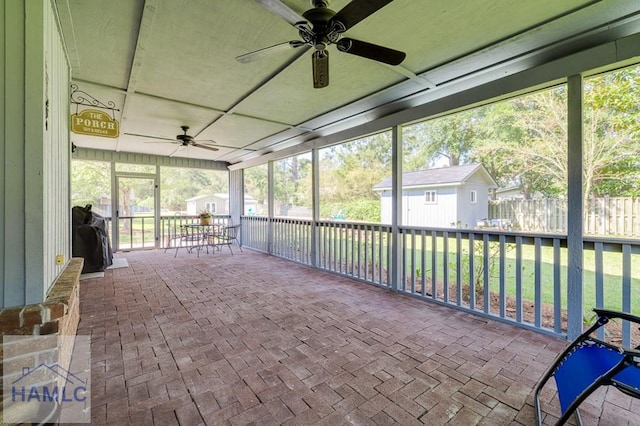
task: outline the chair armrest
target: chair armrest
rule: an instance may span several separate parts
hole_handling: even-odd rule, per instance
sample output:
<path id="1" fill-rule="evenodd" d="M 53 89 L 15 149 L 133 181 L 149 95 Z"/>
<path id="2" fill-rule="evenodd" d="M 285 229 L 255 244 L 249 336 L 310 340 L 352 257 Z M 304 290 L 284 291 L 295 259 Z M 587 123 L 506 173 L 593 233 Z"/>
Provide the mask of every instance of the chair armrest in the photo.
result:
<path id="1" fill-rule="evenodd" d="M 609 310 L 603 309 L 594 308 L 593 311 L 600 317 L 611 319 L 617 318 L 640 324 L 640 317 L 627 313 Z"/>

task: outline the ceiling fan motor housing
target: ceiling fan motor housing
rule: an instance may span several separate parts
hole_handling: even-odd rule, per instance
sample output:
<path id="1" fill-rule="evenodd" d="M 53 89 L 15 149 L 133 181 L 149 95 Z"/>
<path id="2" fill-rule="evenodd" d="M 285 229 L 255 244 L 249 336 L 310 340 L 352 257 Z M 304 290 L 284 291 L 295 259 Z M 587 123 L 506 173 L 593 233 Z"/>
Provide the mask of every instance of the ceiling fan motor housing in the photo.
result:
<path id="1" fill-rule="evenodd" d="M 328 8 L 330 0 L 310 0 L 312 8 L 304 12 L 301 16 L 287 6 L 280 0 L 254 0 L 273 13 L 282 17 L 293 26 L 298 29 L 300 39 L 282 43 L 235 57 L 239 62 L 244 63 L 256 60 L 269 54 L 292 48 L 299 48 L 306 45 L 315 48 L 312 57 L 312 65 L 314 88 L 327 87 L 329 79 L 329 53 L 326 46 L 335 44 L 338 51 L 391 65 L 399 65 L 406 56 L 404 52 L 364 41 L 342 36 L 352 27 L 392 2 L 394 0 L 352 0 L 338 12 Z"/>
<path id="2" fill-rule="evenodd" d="M 340 32 L 335 30 L 341 27 L 336 25 L 330 20 L 335 16 L 336 12 L 326 7 L 327 2 L 313 2 L 324 4 L 321 6 L 317 6 L 304 12 L 303 16 L 312 26 L 311 31 L 307 31 L 307 28 L 301 28 L 299 32 L 302 39 L 307 43 L 319 50 L 324 50 L 327 44 L 334 43 L 340 38 Z"/>
<path id="3" fill-rule="evenodd" d="M 182 131 L 183 129 L 184 134 L 177 135 L 176 138 L 178 140 L 184 145 L 188 145 L 189 143 L 193 141 L 193 137 L 187 134 L 189 127 L 187 126 L 181 126 Z"/>

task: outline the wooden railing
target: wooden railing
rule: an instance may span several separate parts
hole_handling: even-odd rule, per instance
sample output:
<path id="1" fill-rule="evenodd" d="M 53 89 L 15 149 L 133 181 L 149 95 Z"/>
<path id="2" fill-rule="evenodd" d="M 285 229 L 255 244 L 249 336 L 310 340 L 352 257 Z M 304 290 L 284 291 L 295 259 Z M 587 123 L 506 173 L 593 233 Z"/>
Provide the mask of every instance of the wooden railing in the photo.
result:
<path id="1" fill-rule="evenodd" d="M 123 216 L 119 217 L 120 228 L 119 231 L 119 246 L 114 250 L 130 250 L 156 248 L 164 248 L 168 246 L 172 237 L 180 234 L 180 225 L 199 223 L 199 219 L 197 215 L 168 215 L 160 217 L 160 230 L 158 236 L 159 240 L 156 243 L 155 234 L 155 218 L 152 216 Z M 213 215 L 213 224 L 227 225 L 230 221 L 230 215 Z M 113 248 L 113 225 L 110 217 L 106 217 L 109 236 Z"/>
<path id="2" fill-rule="evenodd" d="M 541 234 L 506 231 L 403 227 L 398 228 L 397 248 L 393 247 L 392 228 L 387 225 L 338 221 L 313 221 L 305 219 L 274 218 L 247 216 L 242 218 L 243 230 L 243 245 L 281 257 L 401 292 L 405 294 L 523 327 L 562 337 L 566 336 L 567 300 L 567 237 L 559 234 Z M 598 307 L 640 314 L 640 242 L 631 240 L 585 237 L 583 284 L 585 323 L 591 320 L 591 308 Z M 623 343 L 631 341 L 631 327 L 624 321 L 621 325 Z M 394 249 L 399 252 L 399 270 L 395 272 L 391 266 Z"/>

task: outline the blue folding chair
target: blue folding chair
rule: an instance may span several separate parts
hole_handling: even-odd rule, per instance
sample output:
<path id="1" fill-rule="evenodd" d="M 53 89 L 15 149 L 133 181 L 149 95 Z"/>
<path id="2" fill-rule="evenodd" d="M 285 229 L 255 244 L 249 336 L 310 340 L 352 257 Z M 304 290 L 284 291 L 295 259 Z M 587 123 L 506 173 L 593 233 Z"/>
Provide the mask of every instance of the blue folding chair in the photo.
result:
<path id="1" fill-rule="evenodd" d="M 597 316 L 596 322 L 572 343 L 564 352 L 559 355 L 536 387 L 534 394 L 534 400 L 537 424 L 542 424 L 539 396 L 540 392 L 550 378 L 554 376 L 561 410 L 561 415 L 556 425 L 564 424 L 573 413 L 577 423 L 582 424 L 578 408 L 583 401 L 600 386 L 612 386 L 633 397 L 640 398 L 640 345 L 633 348 L 626 348 L 608 343 L 591 336 L 599 328 L 608 323 L 610 319 L 620 319 L 629 321 L 640 325 L 640 318 L 626 313 L 600 309 L 593 309 Z"/>

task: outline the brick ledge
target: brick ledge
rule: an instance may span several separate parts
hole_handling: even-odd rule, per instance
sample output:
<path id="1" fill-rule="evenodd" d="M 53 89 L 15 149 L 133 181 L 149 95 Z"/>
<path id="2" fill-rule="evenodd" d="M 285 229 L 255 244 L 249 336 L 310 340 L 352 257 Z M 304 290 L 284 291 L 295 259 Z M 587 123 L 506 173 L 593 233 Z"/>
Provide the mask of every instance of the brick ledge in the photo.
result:
<path id="1" fill-rule="evenodd" d="M 12 334 L 21 335 L 44 335 L 59 332 L 58 321 L 69 314 L 71 305 L 77 300 L 76 296 L 78 291 L 79 280 L 84 262 L 84 258 L 72 258 L 56 280 L 43 303 L 8 308 L 0 310 L 0 335 Z"/>

